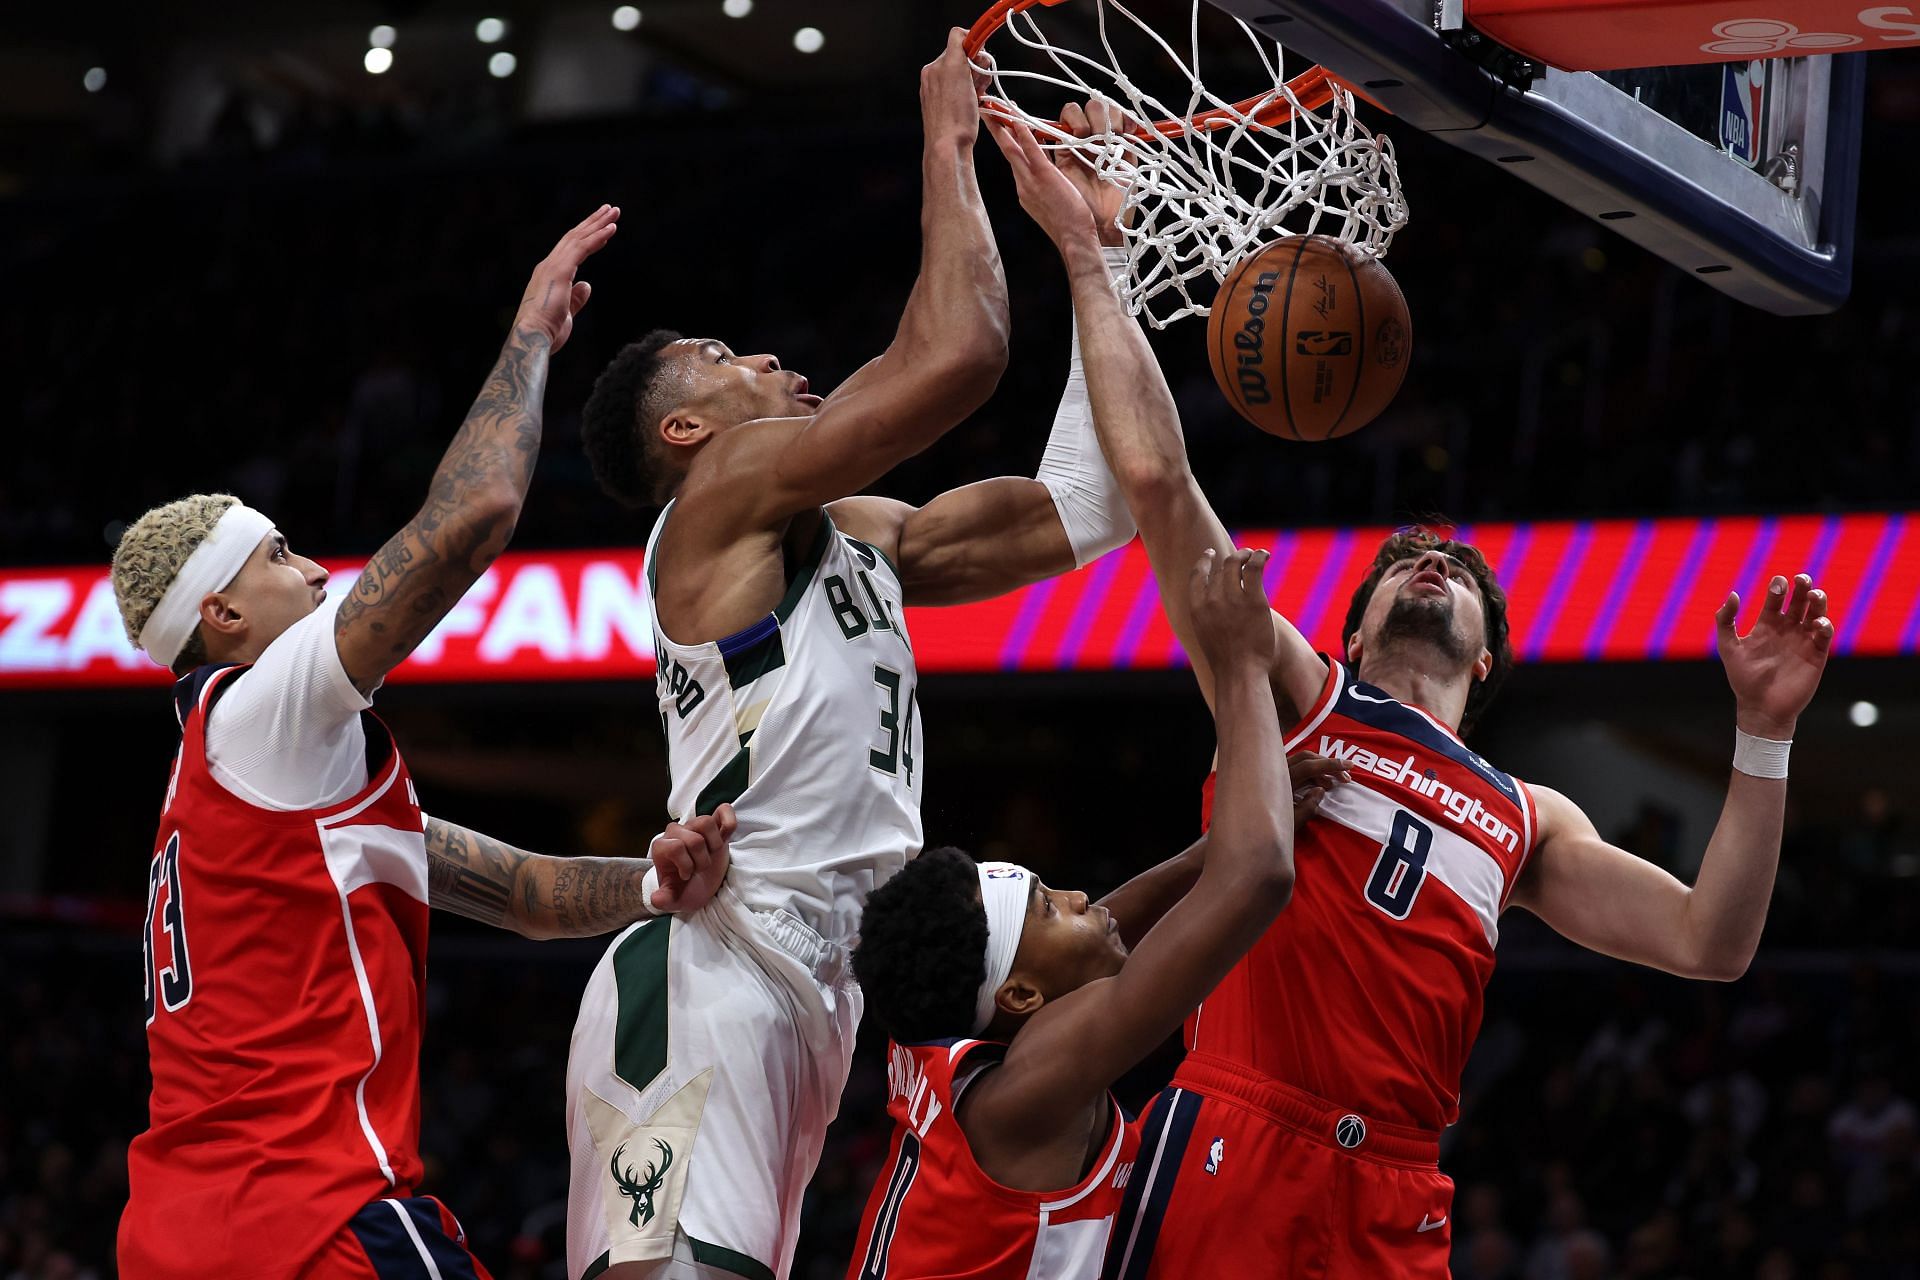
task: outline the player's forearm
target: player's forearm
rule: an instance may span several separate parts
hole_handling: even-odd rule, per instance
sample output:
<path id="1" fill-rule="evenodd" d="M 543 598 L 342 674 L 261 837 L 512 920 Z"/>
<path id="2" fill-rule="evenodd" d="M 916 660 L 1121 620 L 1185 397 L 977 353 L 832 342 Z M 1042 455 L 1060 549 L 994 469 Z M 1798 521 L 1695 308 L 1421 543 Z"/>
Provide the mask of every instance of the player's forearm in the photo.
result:
<path id="1" fill-rule="evenodd" d="M 895 345 L 928 373 L 942 373 L 959 384 L 947 390 L 971 401 L 951 411 L 954 420 L 965 416 L 991 393 L 1007 363 L 1009 324 L 1007 291 L 1001 259 L 978 187 L 973 161 L 973 138 L 928 138 L 923 154 L 922 250 L 920 272 L 899 326 Z"/>
<path id="2" fill-rule="evenodd" d="M 1696 881 L 1687 899 L 1683 923 L 1695 977 L 1730 980 L 1743 975 L 1758 947 L 1776 878 L 1784 820 L 1786 780 L 1756 778 L 1735 770 L 1732 775 L 1726 803 L 1704 855 Z"/>
<path id="3" fill-rule="evenodd" d="M 1218 760 L 1213 814 L 1201 879 L 1224 881 L 1250 890 L 1277 895 L 1283 903 L 1290 894 L 1294 878 L 1291 786 L 1275 702 L 1266 668 L 1236 659 L 1216 674 L 1216 720 Z"/>
<path id="4" fill-rule="evenodd" d="M 1148 504 L 1158 491 L 1171 488 L 1189 474 L 1184 439 L 1175 404 L 1145 334 L 1127 312 L 1111 284 L 1098 245 L 1090 239 L 1065 251 L 1074 310 L 1096 429 L 1110 463 L 1129 500 Z"/>
<path id="5" fill-rule="evenodd" d="M 481 833 L 430 818 L 426 827 L 430 905 L 534 939 L 597 936 L 648 916 L 646 874 L 652 864 L 647 859 L 553 857 L 521 849 Z"/>
<path id="6" fill-rule="evenodd" d="M 336 634 L 349 675 L 363 692 L 411 653 L 453 605 L 507 547 L 519 516 L 539 453 L 550 342 L 544 332 L 516 325 L 481 391 L 432 477 L 427 499 L 413 518 L 372 556 L 336 615 Z"/>
<path id="7" fill-rule="evenodd" d="M 533 328 L 516 324 L 473 405 L 434 473 L 423 515 L 432 512 L 493 528 L 502 550 L 523 506 L 537 462 L 543 434 L 543 406 L 551 344 L 547 335 Z M 478 563 L 475 575 L 487 566 Z"/>
<path id="8" fill-rule="evenodd" d="M 1180 420 L 1158 362 L 1139 325 L 1129 315 L 1111 286 L 1098 247 L 1089 242 L 1066 253 L 1088 395 L 1099 442 L 1136 523 L 1157 582 L 1168 621 L 1193 662 L 1202 689 L 1211 702 L 1211 675 L 1196 645 L 1185 588 L 1188 569 L 1209 546 L 1224 555 L 1232 550 L 1232 540 L 1202 493 L 1189 467 Z"/>

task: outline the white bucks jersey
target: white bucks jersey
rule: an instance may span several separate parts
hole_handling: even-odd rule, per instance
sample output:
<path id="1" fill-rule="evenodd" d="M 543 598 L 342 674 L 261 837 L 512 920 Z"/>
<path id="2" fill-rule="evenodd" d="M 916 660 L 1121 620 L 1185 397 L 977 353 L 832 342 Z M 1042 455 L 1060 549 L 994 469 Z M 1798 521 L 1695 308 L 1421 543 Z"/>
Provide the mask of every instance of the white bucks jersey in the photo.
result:
<path id="1" fill-rule="evenodd" d="M 755 910 L 787 910 L 829 941 L 851 941 L 866 893 L 896 873 L 921 847 L 921 727 L 916 705 L 917 672 L 905 624 L 900 577 L 878 550 L 837 530 L 825 513 L 777 608 L 758 623 L 717 642 L 689 645 L 670 640 L 658 617 L 655 550 L 672 504 L 655 526 L 647 554 L 648 595 L 658 667 L 657 684 L 670 768 L 669 810 L 678 820 L 732 803 L 740 823 L 732 841 L 731 887 Z"/>

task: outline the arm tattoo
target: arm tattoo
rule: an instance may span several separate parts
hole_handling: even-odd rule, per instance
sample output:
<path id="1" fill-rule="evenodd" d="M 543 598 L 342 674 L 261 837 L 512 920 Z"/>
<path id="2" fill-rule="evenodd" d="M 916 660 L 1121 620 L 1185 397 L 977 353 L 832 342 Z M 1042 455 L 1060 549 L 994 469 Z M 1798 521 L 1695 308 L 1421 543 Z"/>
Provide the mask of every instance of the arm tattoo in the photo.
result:
<path id="1" fill-rule="evenodd" d="M 643 876 L 651 863 L 644 859 L 575 858 L 562 861 L 553 878 L 553 904 L 559 936 L 591 936 L 617 929 L 650 914 L 644 900 Z"/>
<path id="2" fill-rule="evenodd" d="M 514 519 L 501 520 L 497 495 L 511 493 L 515 512 L 528 489 L 539 454 L 550 341 L 539 331 L 516 328 L 509 337 L 493 369 L 434 474 L 426 502 L 412 520 L 374 555 L 337 613 L 336 636 L 351 675 L 364 690 L 409 655 L 506 546 Z"/>
<path id="3" fill-rule="evenodd" d="M 522 850 L 488 836 L 429 817 L 426 830 L 430 906 L 536 938 L 595 936 L 609 932 L 650 915 L 645 902 L 644 875 L 651 864 L 647 859 L 551 857 Z"/>
<path id="4" fill-rule="evenodd" d="M 430 905 L 494 926 L 511 928 L 508 919 L 516 879 L 532 855 L 473 831 L 429 818 L 426 829 Z M 530 876 L 526 892 L 530 902 L 533 893 Z"/>

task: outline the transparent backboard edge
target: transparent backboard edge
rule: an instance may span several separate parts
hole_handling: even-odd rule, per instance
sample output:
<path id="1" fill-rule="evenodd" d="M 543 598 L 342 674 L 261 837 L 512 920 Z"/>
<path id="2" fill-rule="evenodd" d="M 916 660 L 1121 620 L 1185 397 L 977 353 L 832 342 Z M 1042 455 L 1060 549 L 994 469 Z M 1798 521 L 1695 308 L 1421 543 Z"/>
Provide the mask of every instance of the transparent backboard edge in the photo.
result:
<path id="1" fill-rule="evenodd" d="M 1839 110 L 1807 109 L 1800 123 L 1817 132 L 1803 141 L 1801 182 L 1819 196 L 1794 197 L 1594 74 L 1549 71 L 1525 90 L 1505 84 L 1441 39 L 1431 0 L 1210 0 L 1215 5 L 1362 88 L 1401 120 L 1486 159 L 1744 303 L 1783 315 L 1817 314 L 1838 308 L 1850 290 L 1865 55 L 1831 55 L 1801 60 L 1801 101 Z M 1419 192 L 1408 193 L 1418 220 Z"/>

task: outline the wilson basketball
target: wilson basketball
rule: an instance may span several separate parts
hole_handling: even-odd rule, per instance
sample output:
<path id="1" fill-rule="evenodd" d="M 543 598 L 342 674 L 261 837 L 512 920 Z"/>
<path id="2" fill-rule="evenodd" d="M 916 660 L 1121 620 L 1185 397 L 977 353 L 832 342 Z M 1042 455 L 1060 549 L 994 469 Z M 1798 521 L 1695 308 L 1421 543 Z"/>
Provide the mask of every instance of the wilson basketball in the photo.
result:
<path id="1" fill-rule="evenodd" d="M 1236 411 L 1262 430 L 1285 439 L 1320 441 L 1348 434 L 1375 418 L 1398 392 L 1411 357 L 1411 322 L 1405 298 L 1381 261 L 1326 235 L 1290 236 L 1262 247 L 1233 266 L 1213 303 L 1208 322 L 1209 355 L 1217 382 Z"/>

